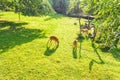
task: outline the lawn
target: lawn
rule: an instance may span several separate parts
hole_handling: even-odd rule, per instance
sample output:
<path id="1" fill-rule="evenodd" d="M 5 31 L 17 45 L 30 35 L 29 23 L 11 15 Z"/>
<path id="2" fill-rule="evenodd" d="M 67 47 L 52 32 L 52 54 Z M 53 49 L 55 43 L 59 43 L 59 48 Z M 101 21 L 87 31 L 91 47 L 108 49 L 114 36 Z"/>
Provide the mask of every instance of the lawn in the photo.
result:
<path id="1" fill-rule="evenodd" d="M 79 37 L 79 42 L 78 47 L 76 52 L 73 51 L 72 43 L 74 39 L 78 38 L 79 32 L 79 28 L 78 19 L 74 18 L 65 17 L 57 14 L 37 17 L 21 16 L 21 18 L 19 22 L 18 14 L 16 14 L 12 12 L 0 12 L 0 80 L 120 80 L 120 50 L 114 50 L 110 52 L 102 52 L 98 47 L 97 49 L 97 44 L 92 44 L 90 39 L 85 38 L 81 40 Z M 47 51 L 47 45 L 46 45 L 50 35 L 54 35 L 58 37 L 60 42 L 59 46 L 56 50 L 52 51 Z M 81 58 L 80 55 L 80 43 L 81 45 Z M 81 21 L 83 24 L 85 20 L 82 19 Z M 50 54 L 46 56 L 46 52 Z M 78 23 L 75 26 L 74 23 Z"/>

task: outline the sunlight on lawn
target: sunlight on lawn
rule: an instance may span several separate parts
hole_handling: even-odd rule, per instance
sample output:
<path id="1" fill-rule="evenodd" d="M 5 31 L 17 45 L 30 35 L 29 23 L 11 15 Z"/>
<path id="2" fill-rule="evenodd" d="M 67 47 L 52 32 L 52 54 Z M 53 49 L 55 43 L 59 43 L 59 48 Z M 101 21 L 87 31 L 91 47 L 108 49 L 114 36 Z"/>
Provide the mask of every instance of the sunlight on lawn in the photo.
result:
<path id="1" fill-rule="evenodd" d="M 79 26 L 78 19 L 74 18 L 71 18 L 60 15 L 54 14 L 56 15 L 51 15 L 36 17 L 21 16 L 21 20 L 19 22 L 18 16 L 19 15 L 12 12 L 2 12 L 0 18 L 0 80 L 49 80 L 101 80 L 119 80 L 120 78 L 120 60 L 119 49 L 114 51 L 108 52 L 102 52 L 98 47 L 97 49 L 97 44 L 92 44 L 90 39 L 84 38 L 83 39 L 79 38 L 78 38 L 79 32 Z M 49 36 L 52 36 L 50 35 L 54 35 L 58 37 L 60 43 L 58 47 L 54 49 L 50 48 L 49 50 L 47 47 L 47 41 L 49 40 Z M 73 45 L 72 43 L 74 39 L 78 39 L 78 45 L 77 51 L 74 53 L 73 49 Z M 80 46 L 80 42 L 81 44 L 81 57 L 79 57 L 80 53 L 79 54 Z M 82 24 L 86 20 L 81 20 Z M 76 23 L 76 25 L 73 24 Z"/>

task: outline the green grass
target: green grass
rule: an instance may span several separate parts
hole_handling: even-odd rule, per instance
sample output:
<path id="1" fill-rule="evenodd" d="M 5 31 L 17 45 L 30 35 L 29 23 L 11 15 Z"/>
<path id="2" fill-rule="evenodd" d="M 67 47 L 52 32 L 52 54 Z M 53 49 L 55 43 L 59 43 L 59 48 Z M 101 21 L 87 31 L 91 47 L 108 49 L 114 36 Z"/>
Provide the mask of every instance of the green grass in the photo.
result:
<path id="1" fill-rule="evenodd" d="M 79 29 L 78 20 L 74 18 L 70 18 L 55 14 L 56 15 L 52 15 L 36 17 L 21 16 L 21 20 L 19 22 L 18 16 L 19 15 L 12 12 L 1 12 L 0 15 L 0 80 L 120 80 L 120 50 L 114 50 L 110 52 L 103 52 L 95 47 L 98 44 L 92 45 L 90 39 L 85 39 L 78 42 L 81 42 L 81 46 L 82 48 L 81 53 L 81 57 L 79 57 L 79 49 L 74 54 L 73 52 L 72 43 L 74 39 L 78 37 L 79 31 Z M 55 50 L 47 52 L 51 54 L 49 55 L 45 55 L 47 49 L 46 45 L 50 35 L 54 35 L 58 37 L 60 42 L 60 43 L 59 47 Z M 74 23 L 78 23 L 75 26 Z M 78 43 L 78 47 L 80 47 L 79 45 Z M 84 20 L 81 21 L 84 22 Z"/>

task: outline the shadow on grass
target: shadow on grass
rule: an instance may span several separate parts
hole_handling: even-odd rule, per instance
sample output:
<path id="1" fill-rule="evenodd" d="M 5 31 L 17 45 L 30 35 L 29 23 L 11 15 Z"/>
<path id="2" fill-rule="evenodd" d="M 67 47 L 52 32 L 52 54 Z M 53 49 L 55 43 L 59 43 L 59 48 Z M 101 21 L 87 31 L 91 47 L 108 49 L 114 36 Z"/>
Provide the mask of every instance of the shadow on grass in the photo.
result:
<path id="1" fill-rule="evenodd" d="M 23 22 L 15 23 L 15 22 L 3 20 L 0 20 L 0 29 L 7 27 L 10 29 L 14 29 L 18 27 L 21 27 L 23 25 L 27 25 L 29 23 Z"/>
<path id="2" fill-rule="evenodd" d="M 92 44 L 92 48 L 93 46 L 94 51 L 97 55 L 101 63 L 105 63 L 104 62 L 101 57 L 97 50 L 97 49 L 94 44 L 93 42 Z"/>
<path id="3" fill-rule="evenodd" d="M 49 16 L 49 17 L 45 19 L 44 20 L 44 21 L 48 21 L 52 19 L 58 19 L 64 17 L 62 15 L 58 14 L 52 14 L 47 16 Z"/>
<path id="4" fill-rule="evenodd" d="M 3 14 L 0 14 L 0 16 L 3 16 Z M 0 10 L 0 12 L 1 12 L 1 11 Z"/>
<path id="5" fill-rule="evenodd" d="M 51 43 L 47 43 L 47 45 L 46 49 L 44 53 L 44 55 L 49 56 L 50 56 L 56 51 L 59 46 L 59 44 L 55 44 L 54 42 L 49 42 Z"/>
<path id="6" fill-rule="evenodd" d="M 101 57 L 97 50 L 97 49 L 94 43 L 92 43 L 92 48 L 93 46 L 94 51 L 97 55 L 100 61 L 95 61 L 97 60 L 92 59 L 89 64 L 89 70 L 91 71 L 94 63 L 100 64 L 104 64 L 104 62 Z"/>
<path id="7" fill-rule="evenodd" d="M 79 49 L 78 48 L 77 50 L 78 46 L 77 48 L 75 47 L 73 47 L 72 52 L 73 57 L 74 59 L 81 58 L 81 55 L 82 43 L 85 39 L 86 38 L 81 35 L 83 34 L 80 35 L 79 33 L 77 39 L 79 43 L 79 45 Z M 77 51 L 79 50 L 79 52 Z"/>
<path id="8" fill-rule="evenodd" d="M 117 49 L 110 50 L 110 52 L 115 59 L 120 61 L 120 49 L 116 48 Z"/>
<path id="9" fill-rule="evenodd" d="M 79 37 L 77 39 L 80 45 L 79 50 L 79 58 L 81 58 L 81 54 L 82 44 L 83 40 L 85 40 L 85 38 L 81 35 L 83 34 L 79 34 Z"/>
<path id="10" fill-rule="evenodd" d="M 81 34 L 77 34 L 80 36 L 77 38 L 78 42 L 82 43 L 85 39 L 82 35 L 83 34 L 79 35 Z"/>
<path id="11" fill-rule="evenodd" d="M 77 48 L 74 48 L 73 46 L 72 55 L 73 53 L 73 58 L 76 59 L 77 59 Z"/>
<path id="12" fill-rule="evenodd" d="M 38 38 L 45 38 L 46 37 L 44 32 L 42 30 L 34 29 L 27 29 L 21 26 L 28 24 L 23 22 L 24 23 L 17 23 L 6 21 L 0 21 L 0 53 L 1 53 L 5 52 L 14 47 L 17 45 L 20 45 L 25 43 L 30 42 L 35 39 Z M 10 27 L 15 26 L 12 28 L 8 28 L 2 29 L 7 26 Z"/>

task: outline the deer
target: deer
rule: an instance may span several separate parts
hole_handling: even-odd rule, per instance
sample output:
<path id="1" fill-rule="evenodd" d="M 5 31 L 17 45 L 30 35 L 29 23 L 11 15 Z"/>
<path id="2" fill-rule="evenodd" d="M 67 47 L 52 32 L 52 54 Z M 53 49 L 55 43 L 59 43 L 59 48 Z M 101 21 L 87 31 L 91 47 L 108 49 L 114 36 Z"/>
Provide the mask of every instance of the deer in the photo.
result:
<path id="1" fill-rule="evenodd" d="M 73 42 L 73 48 L 76 48 L 77 50 L 77 46 L 78 40 L 75 39 Z"/>
<path id="2" fill-rule="evenodd" d="M 88 34 L 89 29 L 90 31 L 90 26 L 89 25 L 85 23 L 86 24 L 80 27 L 80 32 L 82 32 L 86 34 L 87 36 Z"/>
<path id="3" fill-rule="evenodd" d="M 73 41 L 73 51 L 72 49 L 73 54 L 73 58 L 77 58 L 77 46 L 78 40 L 76 39 L 74 40 Z"/>
<path id="4" fill-rule="evenodd" d="M 48 42 L 49 43 L 50 41 L 50 44 L 53 40 L 58 46 L 59 44 L 59 39 L 55 36 L 50 36 Z"/>
<path id="5" fill-rule="evenodd" d="M 81 29 L 80 31 L 84 33 L 88 34 L 88 29 Z"/>
<path id="6" fill-rule="evenodd" d="M 96 36 L 96 32 L 97 33 L 94 26 L 91 26 L 91 34 L 92 42 L 93 42 Z"/>
<path id="7" fill-rule="evenodd" d="M 90 30 L 90 28 L 89 24 L 85 23 L 85 25 L 81 26 L 80 29 L 86 29 Z"/>

